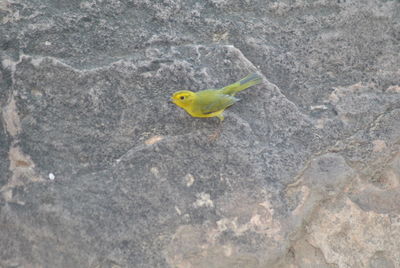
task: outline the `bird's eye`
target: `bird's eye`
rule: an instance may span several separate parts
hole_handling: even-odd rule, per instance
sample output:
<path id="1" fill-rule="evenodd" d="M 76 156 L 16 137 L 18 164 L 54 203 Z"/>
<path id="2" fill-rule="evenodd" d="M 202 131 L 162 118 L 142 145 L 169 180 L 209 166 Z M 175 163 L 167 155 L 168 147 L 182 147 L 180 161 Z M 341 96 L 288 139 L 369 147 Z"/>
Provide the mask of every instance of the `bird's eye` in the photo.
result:
<path id="1" fill-rule="evenodd" d="M 183 100 L 186 98 L 183 96 L 181 96 L 180 99 Z"/>

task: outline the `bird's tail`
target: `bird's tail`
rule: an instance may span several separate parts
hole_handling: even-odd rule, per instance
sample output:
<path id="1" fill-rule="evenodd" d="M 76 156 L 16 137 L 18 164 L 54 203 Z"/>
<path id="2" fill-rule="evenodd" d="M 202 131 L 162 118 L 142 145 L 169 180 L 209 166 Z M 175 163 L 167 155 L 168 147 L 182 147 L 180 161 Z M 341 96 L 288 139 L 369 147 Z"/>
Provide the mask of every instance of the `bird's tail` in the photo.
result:
<path id="1" fill-rule="evenodd" d="M 248 88 L 248 87 L 262 83 L 262 78 L 259 74 L 255 73 L 253 73 L 234 83 L 223 88 L 222 87 L 222 92 L 225 94 L 229 95 L 233 95 L 240 91 L 241 91 Z"/>

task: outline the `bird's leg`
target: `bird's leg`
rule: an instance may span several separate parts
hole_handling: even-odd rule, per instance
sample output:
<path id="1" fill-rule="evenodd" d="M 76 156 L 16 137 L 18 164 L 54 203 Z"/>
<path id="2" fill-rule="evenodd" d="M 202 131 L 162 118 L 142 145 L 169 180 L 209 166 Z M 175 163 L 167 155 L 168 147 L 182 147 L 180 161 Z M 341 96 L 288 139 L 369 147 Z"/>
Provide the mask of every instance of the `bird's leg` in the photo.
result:
<path id="1" fill-rule="evenodd" d="M 209 140 L 211 141 L 215 141 L 220 136 L 221 132 L 222 121 L 224 120 L 224 117 L 221 112 L 220 114 L 216 116 L 219 118 L 219 122 L 218 127 L 210 136 L 209 134 Z"/>
<path id="2" fill-rule="evenodd" d="M 213 133 L 208 136 L 209 141 L 214 141 L 218 139 L 221 133 L 221 124 L 219 124 L 219 127 L 214 131 L 213 132 Z"/>

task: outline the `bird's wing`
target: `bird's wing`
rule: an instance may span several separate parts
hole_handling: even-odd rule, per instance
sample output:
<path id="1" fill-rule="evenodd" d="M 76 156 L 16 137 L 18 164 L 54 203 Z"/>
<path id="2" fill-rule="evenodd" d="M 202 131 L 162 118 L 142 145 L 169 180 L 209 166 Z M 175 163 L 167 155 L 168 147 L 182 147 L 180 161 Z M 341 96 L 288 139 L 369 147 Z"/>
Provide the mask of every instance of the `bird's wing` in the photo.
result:
<path id="1" fill-rule="evenodd" d="M 201 113 L 206 114 L 217 112 L 226 108 L 230 106 L 239 100 L 239 99 L 235 98 L 235 97 L 223 94 L 216 94 L 212 96 L 203 100 L 203 103 L 200 104 L 200 109 Z"/>

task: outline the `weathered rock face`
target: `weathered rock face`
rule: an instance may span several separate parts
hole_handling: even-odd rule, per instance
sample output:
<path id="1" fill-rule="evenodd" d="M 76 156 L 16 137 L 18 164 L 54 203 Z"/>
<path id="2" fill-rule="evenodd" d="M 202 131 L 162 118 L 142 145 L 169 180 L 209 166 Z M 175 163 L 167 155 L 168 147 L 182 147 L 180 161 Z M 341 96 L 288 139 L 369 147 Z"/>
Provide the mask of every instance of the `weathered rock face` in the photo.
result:
<path id="1" fill-rule="evenodd" d="M 372 267 L 400 267 L 400 3 L 396 1 L 262 1 L 257 3 L 242 1 L 89 1 L 3 0 L 0 4 L 0 35 L 1 61 L 0 72 L 0 267 L 177 267 L 181 268 L 238 267 Z M 264 74 L 264 83 L 239 94 L 240 101 L 225 112 L 226 120 L 192 118 L 168 100 L 176 90 L 216 88 L 232 83 L 251 72 Z"/>

